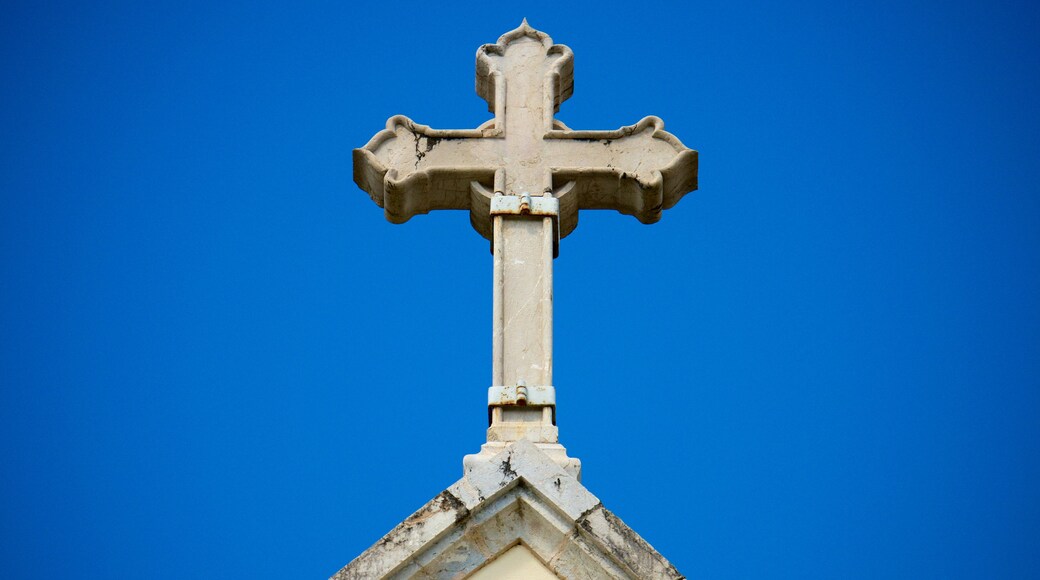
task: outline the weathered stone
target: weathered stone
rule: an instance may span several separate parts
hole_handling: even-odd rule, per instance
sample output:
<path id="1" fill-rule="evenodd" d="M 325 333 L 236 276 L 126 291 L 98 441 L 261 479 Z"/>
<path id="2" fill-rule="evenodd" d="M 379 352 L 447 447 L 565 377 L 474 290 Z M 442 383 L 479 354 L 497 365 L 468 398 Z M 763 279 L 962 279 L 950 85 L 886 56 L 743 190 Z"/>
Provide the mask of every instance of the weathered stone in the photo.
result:
<path id="1" fill-rule="evenodd" d="M 423 507 L 336 574 L 333 580 L 388 578 L 463 578 L 486 565 L 511 547 L 523 543 L 556 577 L 602 579 L 682 578 L 666 560 L 620 520 L 604 509 L 598 499 L 531 441 L 524 440 L 510 445 L 500 454 L 467 471 L 466 475 Z"/>
<path id="2" fill-rule="evenodd" d="M 684 577 L 645 541 L 613 514 L 601 506 L 581 518 L 578 524 L 581 530 L 588 535 L 599 547 L 604 548 L 613 560 L 623 565 L 631 572 L 646 578 L 676 579 Z"/>

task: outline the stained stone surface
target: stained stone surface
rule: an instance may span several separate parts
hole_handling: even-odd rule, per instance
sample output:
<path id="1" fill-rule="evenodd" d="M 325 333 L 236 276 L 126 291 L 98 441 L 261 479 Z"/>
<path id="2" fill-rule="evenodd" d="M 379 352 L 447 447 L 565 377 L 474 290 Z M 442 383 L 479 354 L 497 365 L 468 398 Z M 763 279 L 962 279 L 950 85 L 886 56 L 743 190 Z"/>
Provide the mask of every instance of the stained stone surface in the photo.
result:
<path id="1" fill-rule="evenodd" d="M 602 505 L 600 501 L 534 443 L 524 440 L 512 444 L 495 457 L 470 467 L 463 478 L 434 498 L 332 577 L 337 580 L 465 578 L 519 543 L 528 548 L 547 569 L 560 578 L 615 579 L 676 579 L 685 578 L 644 540 Z"/>

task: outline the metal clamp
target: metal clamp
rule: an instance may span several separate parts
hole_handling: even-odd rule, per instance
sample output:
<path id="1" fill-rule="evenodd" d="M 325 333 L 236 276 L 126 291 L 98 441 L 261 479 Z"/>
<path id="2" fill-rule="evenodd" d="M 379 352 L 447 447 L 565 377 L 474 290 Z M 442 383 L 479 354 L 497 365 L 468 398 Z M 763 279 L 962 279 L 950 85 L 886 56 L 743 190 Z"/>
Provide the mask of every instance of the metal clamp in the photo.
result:
<path id="1" fill-rule="evenodd" d="M 559 257 L 559 213 L 560 203 L 558 199 L 548 194 L 540 196 L 533 196 L 525 192 L 520 195 L 506 195 L 496 194 L 490 201 L 490 216 L 519 216 L 548 217 L 552 218 L 554 236 L 553 243 L 553 258 Z"/>
<path id="2" fill-rule="evenodd" d="M 521 195 L 497 195 L 491 198 L 490 211 L 491 215 L 520 215 L 543 216 L 558 218 L 559 214 L 559 200 L 548 195 L 538 196 L 532 196 L 526 192 Z"/>
<path id="3" fill-rule="evenodd" d="M 556 406 L 555 386 L 528 386 L 520 384 L 515 386 L 491 386 L 488 391 L 488 406 L 520 405 L 541 406 Z"/>

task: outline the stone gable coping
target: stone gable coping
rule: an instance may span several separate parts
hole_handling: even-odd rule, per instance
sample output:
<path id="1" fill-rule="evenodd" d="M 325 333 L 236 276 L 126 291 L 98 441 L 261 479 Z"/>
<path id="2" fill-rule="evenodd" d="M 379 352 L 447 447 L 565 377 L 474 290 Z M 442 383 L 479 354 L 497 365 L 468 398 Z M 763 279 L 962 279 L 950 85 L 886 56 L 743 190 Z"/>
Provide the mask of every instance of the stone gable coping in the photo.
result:
<path id="1" fill-rule="evenodd" d="M 494 457 L 469 469 L 465 476 L 426 504 L 332 577 L 337 580 L 464 578 L 520 542 L 528 547 L 549 569 L 562 578 L 617 579 L 684 578 L 665 558 L 616 516 L 604 508 L 598 498 L 532 442 L 524 440 L 513 444 Z"/>

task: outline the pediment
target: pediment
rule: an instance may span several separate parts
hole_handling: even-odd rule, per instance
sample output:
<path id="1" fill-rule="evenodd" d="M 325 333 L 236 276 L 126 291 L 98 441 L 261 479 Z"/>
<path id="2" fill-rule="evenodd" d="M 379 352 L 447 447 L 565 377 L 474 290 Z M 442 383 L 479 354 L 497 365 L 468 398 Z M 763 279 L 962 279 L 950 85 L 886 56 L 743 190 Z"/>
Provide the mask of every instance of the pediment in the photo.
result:
<path id="1" fill-rule="evenodd" d="M 490 566 L 500 557 L 519 545 L 530 551 L 555 577 L 594 579 L 684 578 L 672 565 L 607 509 L 578 481 L 532 443 L 524 441 L 513 444 L 493 458 L 470 469 L 461 480 L 434 498 L 335 575 L 332 580 L 389 579 L 462 579 Z"/>

